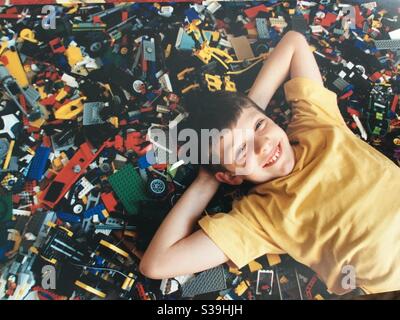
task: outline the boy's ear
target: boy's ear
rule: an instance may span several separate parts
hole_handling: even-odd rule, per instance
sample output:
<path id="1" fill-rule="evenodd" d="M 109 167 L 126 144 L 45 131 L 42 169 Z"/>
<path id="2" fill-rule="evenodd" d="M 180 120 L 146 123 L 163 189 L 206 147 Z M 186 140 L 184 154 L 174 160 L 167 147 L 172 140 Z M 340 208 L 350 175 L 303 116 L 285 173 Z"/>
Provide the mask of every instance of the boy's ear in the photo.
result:
<path id="1" fill-rule="evenodd" d="M 231 185 L 239 185 L 243 183 L 243 178 L 239 176 L 235 176 L 235 175 L 229 172 L 217 172 L 216 174 L 215 172 L 215 177 L 219 182 L 224 183 Z"/>

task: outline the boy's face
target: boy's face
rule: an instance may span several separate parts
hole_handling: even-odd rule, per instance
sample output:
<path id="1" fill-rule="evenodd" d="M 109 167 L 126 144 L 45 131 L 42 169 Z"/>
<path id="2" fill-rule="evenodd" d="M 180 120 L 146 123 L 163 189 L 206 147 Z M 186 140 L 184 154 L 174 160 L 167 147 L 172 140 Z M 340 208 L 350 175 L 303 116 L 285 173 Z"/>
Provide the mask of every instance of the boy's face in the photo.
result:
<path id="1" fill-rule="evenodd" d="M 222 135 L 222 137 L 213 149 L 220 157 L 222 163 L 229 172 L 217 172 L 216 177 L 219 181 L 231 184 L 239 184 L 246 180 L 257 184 L 288 175 L 293 170 L 295 163 L 294 151 L 285 132 L 269 118 L 255 108 L 244 108 L 236 124 L 226 133 Z"/>

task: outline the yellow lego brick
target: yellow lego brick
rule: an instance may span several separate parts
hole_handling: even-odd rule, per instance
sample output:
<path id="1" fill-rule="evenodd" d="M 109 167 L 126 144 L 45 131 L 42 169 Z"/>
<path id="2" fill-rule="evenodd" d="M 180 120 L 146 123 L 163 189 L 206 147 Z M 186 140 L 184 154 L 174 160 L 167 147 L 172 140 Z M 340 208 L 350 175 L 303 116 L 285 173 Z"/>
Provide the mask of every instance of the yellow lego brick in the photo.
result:
<path id="1" fill-rule="evenodd" d="M 220 36 L 220 33 L 216 31 L 212 32 L 211 36 L 213 41 L 215 41 L 215 42 L 219 40 Z"/>
<path id="2" fill-rule="evenodd" d="M 262 265 L 259 263 L 255 261 L 251 261 L 248 265 L 250 270 L 250 272 L 254 272 L 259 270 L 262 269 Z"/>
<path id="3" fill-rule="evenodd" d="M 239 275 L 243 273 L 237 268 L 230 267 L 229 270 L 229 272 L 234 274 Z"/>
<path id="4" fill-rule="evenodd" d="M 319 294 L 318 294 L 313 298 L 316 300 L 326 300 Z"/>
<path id="5" fill-rule="evenodd" d="M 168 58 L 170 56 L 172 48 L 172 45 L 170 44 L 168 44 L 164 52 L 165 58 Z"/>
<path id="6" fill-rule="evenodd" d="M 273 266 L 278 264 L 281 263 L 281 259 L 279 255 L 275 254 L 267 254 L 267 259 L 270 266 Z"/>
<path id="7" fill-rule="evenodd" d="M 36 89 L 40 95 L 40 99 L 44 99 L 48 96 L 45 92 L 44 90 L 45 90 L 44 86 L 39 86 L 41 87 L 36 87 Z"/>
<path id="8" fill-rule="evenodd" d="M 20 35 L 20 39 L 25 40 L 23 41 L 28 41 L 32 43 L 37 44 L 39 40 L 35 39 L 35 32 L 30 29 L 26 28 L 26 29 L 21 30 Z"/>
<path id="9" fill-rule="evenodd" d="M 8 71 L 12 77 L 14 77 L 17 82 L 22 88 L 25 88 L 30 85 L 26 74 L 24 69 L 17 51 L 7 50 L 2 54 L 1 58 L 6 60 L 5 66 Z"/>
<path id="10" fill-rule="evenodd" d="M 52 165 L 54 170 L 59 171 L 64 167 L 60 157 L 58 157 L 53 160 Z"/>
<path id="11" fill-rule="evenodd" d="M 109 217 L 109 214 L 107 210 L 105 209 L 101 211 L 103 212 L 102 213 L 105 218 Z"/>
<path id="12" fill-rule="evenodd" d="M 382 24 L 381 22 L 377 20 L 373 20 L 372 23 L 372 28 L 381 28 Z"/>
<path id="13" fill-rule="evenodd" d="M 285 284 L 288 283 L 288 279 L 284 276 L 282 276 L 279 280 L 279 281 L 281 284 Z"/>
<path id="14" fill-rule="evenodd" d="M 3 166 L 3 170 L 7 170 L 10 162 L 13 150 L 15 144 L 15 140 L 11 140 L 10 145 L 9 143 L 9 148 L 5 159 L 4 162 Z"/>
<path id="15" fill-rule="evenodd" d="M 120 127 L 119 126 L 119 122 L 118 117 L 110 117 L 108 121 L 116 128 Z"/>
<path id="16" fill-rule="evenodd" d="M 208 89 L 211 91 L 220 91 L 222 88 L 222 81 L 220 77 L 221 76 L 215 75 L 205 74 L 205 79 L 208 85 Z"/>
<path id="17" fill-rule="evenodd" d="M 225 89 L 226 91 L 235 92 L 237 91 L 236 86 L 236 84 L 232 81 L 230 81 L 230 77 L 228 76 L 226 76 L 225 79 Z"/>
<path id="18" fill-rule="evenodd" d="M 84 205 L 85 204 L 86 206 L 88 199 L 87 201 L 87 196 L 86 195 L 81 198 L 81 199 Z"/>
<path id="19" fill-rule="evenodd" d="M 68 94 L 68 92 L 63 89 L 65 88 L 62 88 L 58 93 L 55 99 L 57 100 L 55 101 L 60 101 L 64 99 Z"/>
<path id="20" fill-rule="evenodd" d="M 247 290 L 250 285 L 250 282 L 247 280 L 245 280 L 241 282 L 234 290 L 237 295 L 240 296 Z"/>
<path id="21" fill-rule="evenodd" d="M 34 121 L 30 121 L 30 124 L 32 127 L 39 128 L 46 122 L 46 120 L 42 118 L 38 119 Z"/>
<path id="22" fill-rule="evenodd" d="M 67 58 L 68 62 L 71 67 L 75 66 L 77 63 L 81 62 L 84 58 L 82 54 L 81 50 L 79 47 L 73 46 L 72 45 L 68 47 L 64 54 Z"/>
<path id="23" fill-rule="evenodd" d="M 54 113 L 56 119 L 70 120 L 75 118 L 81 113 L 82 113 L 84 107 L 83 106 L 82 101 L 88 99 L 85 97 L 81 97 L 66 104 L 62 106 L 57 110 Z"/>

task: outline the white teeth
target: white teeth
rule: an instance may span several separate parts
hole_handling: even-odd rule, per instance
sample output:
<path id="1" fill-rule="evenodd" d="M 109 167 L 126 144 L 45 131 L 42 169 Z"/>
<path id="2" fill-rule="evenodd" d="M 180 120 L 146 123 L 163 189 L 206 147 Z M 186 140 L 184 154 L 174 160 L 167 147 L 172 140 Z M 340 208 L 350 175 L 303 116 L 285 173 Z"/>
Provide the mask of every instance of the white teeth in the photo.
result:
<path id="1" fill-rule="evenodd" d="M 270 164 L 276 161 L 280 155 L 280 149 L 278 148 L 276 152 L 272 158 L 271 157 L 271 161 L 270 159 L 267 164 Z"/>

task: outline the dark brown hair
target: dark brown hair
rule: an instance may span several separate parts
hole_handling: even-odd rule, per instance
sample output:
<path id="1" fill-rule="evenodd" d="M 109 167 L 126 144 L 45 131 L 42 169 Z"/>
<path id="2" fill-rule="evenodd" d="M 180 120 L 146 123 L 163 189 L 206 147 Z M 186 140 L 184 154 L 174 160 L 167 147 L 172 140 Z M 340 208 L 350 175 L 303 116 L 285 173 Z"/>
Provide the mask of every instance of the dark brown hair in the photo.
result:
<path id="1" fill-rule="evenodd" d="M 244 94 L 240 92 L 233 92 L 221 91 L 219 92 L 198 92 L 185 97 L 184 104 L 185 109 L 189 112 L 189 116 L 186 122 L 186 128 L 194 129 L 200 138 L 201 129 L 207 129 L 209 130 L 216 129 L 220 131 L 231 128 L 236 124 L 243 110 L 249 108 L 255 108 L 264 114 L 263 110 L 248 97 Z M 213 173 L 221 171 L 223 172 L 227 169 L 221 164 L 212 164 L 210 159 L 209 164 L 202 164 L 206 169 Z M 199 145 L 198 156 L 199 154 L 199 161 L 201 156 L 200 142 Z M 211 151 L 208 158 L 211 159 Z"/>

